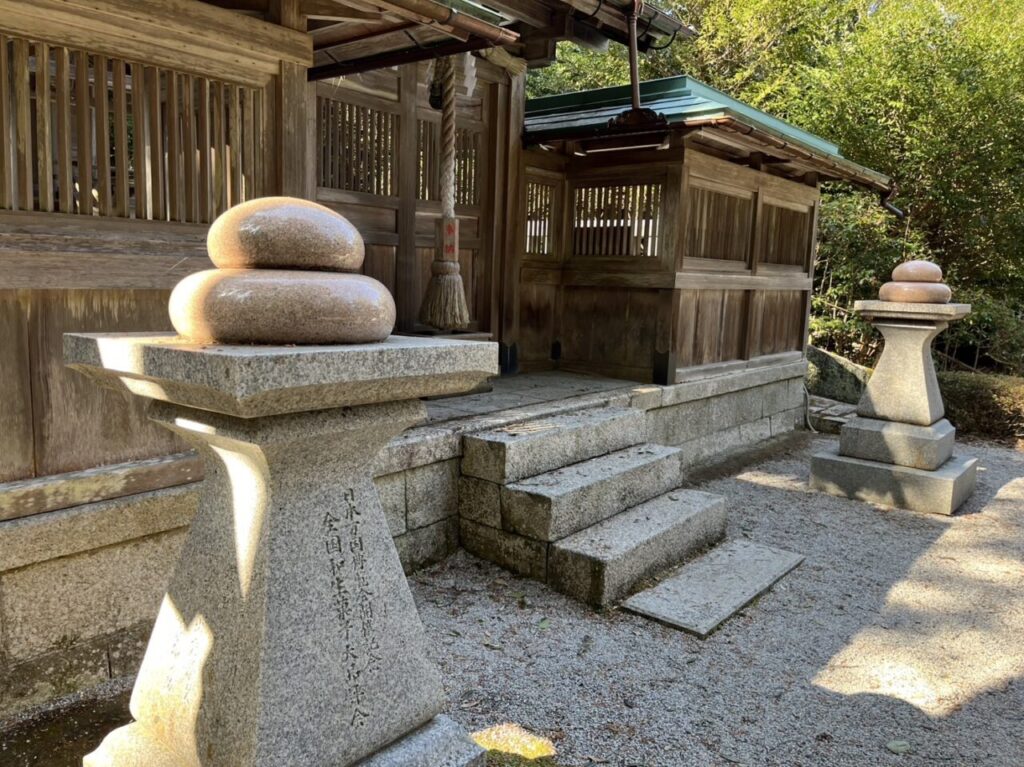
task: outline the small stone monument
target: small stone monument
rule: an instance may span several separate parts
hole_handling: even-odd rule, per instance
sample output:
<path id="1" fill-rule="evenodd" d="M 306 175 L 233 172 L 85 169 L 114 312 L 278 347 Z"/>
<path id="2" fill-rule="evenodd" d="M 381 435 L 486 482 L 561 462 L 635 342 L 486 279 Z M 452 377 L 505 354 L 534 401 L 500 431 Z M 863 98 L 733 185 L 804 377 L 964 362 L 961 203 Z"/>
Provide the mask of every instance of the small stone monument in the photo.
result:
<path id="1" fill-rule="evenodd" d="M 841 428 L 838 451 L 822 452 L 811 457 L 811 487 L 830 493 L 888 506 L 950 515 L 969 497 L 976 484 L 976 459 L 953 456 L 955 429 L 946 418 L 931 354 L 931 342 L 949 323 L 969 315 L 970 305 L 949 303 L 952 291 L 942 283 L 942 269 L 928 261 L 913 261 L 899 265 L 892 273 L 893 281 L 881 286 L 880 300 L 855 302 L 855 310 L 879 329 L 885 340 L 881 357 L 858 405 L 857 415 Z"/>
<path id="2" fill-rule="evenodd" d="M 148 416 L 195 444 L 206 466 L 200 507 L 162 603 L 131 698 L 132 723 L 113 732 L 84 761 L 85 767 L 481 767 L 484 754 L 443 711 L 444 693 L 369 471 L 377 452 L 393 437 L 426 418 L 420 397 L 469 391 L 497 372 L 496 344 L 391 336 L 395 306 L 383 284 L 350 272 L 362 265 L 363 241 L 347 221 L 321 205 L 275 197 L 246 203 L 229 211 L 211 227 L 208 243 L 216 269 L 186 278 L 171 295 L 171 318 L 180 334 L 75 334 L 64 337 L 67 363 L 97 380 L 151 400 Z"/>

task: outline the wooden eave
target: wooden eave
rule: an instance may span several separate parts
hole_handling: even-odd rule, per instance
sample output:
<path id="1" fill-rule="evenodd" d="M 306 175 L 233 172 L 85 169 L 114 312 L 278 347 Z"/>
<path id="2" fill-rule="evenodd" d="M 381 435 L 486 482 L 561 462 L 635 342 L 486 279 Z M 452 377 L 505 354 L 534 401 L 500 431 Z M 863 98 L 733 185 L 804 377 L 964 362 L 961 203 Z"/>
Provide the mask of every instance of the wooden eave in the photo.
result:
<path id="1" fill-rule="evenodd" d="M 553 44 L 562 39 L 627 41 L 626 11 L 632 5 L 623 0 L 300 0 L 299 15 L 305 18 L 315 57 L 308 78 L 318 80 L 488 47 L 505 46 L 512 54 L 529 58 L 538 43 L 552 53 L 537 60 L 542 64 L 553 56 Z M 638 22 L 641 50 L 680 36 L 690 36 L 694 31 L 654 6 L 646 4 Z M 208 4 L 232 10 L 244 15 L 267 18 L 271 10 L 269 0 L 204 0 Z M 573 30 L 590 31 L 579 35 Z"/>

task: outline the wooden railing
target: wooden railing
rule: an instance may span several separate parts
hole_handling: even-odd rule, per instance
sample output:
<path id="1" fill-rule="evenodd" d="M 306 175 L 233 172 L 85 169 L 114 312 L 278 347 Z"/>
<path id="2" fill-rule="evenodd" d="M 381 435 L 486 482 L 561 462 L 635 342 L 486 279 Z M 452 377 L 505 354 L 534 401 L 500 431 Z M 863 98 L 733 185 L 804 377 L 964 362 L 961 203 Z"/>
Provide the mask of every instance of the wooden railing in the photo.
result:
<path id="1" fill-rule="evenodd" d="M 263 88 L 251 87 L 24 38 L 0 35 L 0 209 L 188 222 L 209 222 L 230 205 L 261 195 L 265 187 L 267 97 Z"/>

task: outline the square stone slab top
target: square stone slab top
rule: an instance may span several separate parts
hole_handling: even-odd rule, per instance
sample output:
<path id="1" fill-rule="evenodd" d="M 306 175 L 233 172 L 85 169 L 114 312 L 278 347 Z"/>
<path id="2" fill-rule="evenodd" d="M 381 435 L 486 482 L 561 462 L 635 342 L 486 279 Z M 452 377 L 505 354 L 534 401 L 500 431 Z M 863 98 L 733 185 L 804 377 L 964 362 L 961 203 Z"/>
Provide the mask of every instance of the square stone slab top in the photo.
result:
<path id="1" fill-rule="evenodd" d="M 746 540 L 737 540 L 719 546 L 707 554 L 685 565 L 661 583 L 626 600 L 622 605 L 628 610 L 705 638 L 726 620 L 770 588 L 780 579 L 803 561 L 803 556 Z"/>
<path id="2" fill-rule="evenodd" d="M 855 302 L 854 310 L 868 320 L 900 319 L 927 322 L 948 322 L 961 319 L 971 313 L 971 306 L 967 304 L 904 303 L 875 300 L 861 300 Z"/>
<path id="3" fill-rule="evenodd" d="M 117 333 L 113 334 L 64 334 L 64 354 L 67 365 L 117 388 L 118 382 L 136 395 L 244 418 L 402 400 L 467 392 L 498 373 L 498 344 L 393 335 L 380 343 L 321 346 L 196 345 L 170 333 Z"/>
<path id="4" fill-rule="evenodd" d="M 833 495 L 885 506 L 951 516 L 973 492 L 976 482 L 977 458 L 952 457 L 936 470 L 930 471 L 844 456 L 832 449 L 812 456 L 810 486 L 814 489 Z"/>
<path id="5" fill-rule="evenodd" d="M 840 432 L 840 455 L 931 471 L 938 469 L 952 456 L 955 436 L 955 429 L 947 419 L 942 419 L 929 426 L 924 426 L 855 416 L 844 425 Z"/>

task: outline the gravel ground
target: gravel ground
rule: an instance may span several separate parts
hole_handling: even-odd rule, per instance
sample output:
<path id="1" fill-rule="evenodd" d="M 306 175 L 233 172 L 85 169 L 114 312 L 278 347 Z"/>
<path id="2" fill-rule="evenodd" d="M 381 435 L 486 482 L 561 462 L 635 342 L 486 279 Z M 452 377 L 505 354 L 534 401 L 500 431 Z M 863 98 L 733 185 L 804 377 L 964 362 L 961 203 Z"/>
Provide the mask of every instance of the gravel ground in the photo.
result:
<path id="1" fill-rule="evenodd" d="M 729 534 L 799 552 L 807 560 L 768 593 L 703 641 L 621 611 L 596 613 L 545 588 L 462 553 L 413 577 L 413 591 L 449 690 L 452 715 L 473 732 L 511 722 L 550 740 L 558 752 L 553 761 L 491 761 L 524 767 L 777 765 L 826 767 L 923 764 L 1024 767 L 1024 452 L 985 444 L 962 445 L 957 449 L 980 458 L 979 488 L 954 519 L 883 509 L 808 491 L 808 454 L 828 441 L 820 438 L 784 452 L 769 446 L 766 460 L 720 470 L 695 486 L 726 496 L 730 511 Z M 112 687 L 110 699 L 50 713 L 0 735 L 0 766 L 70 767 L 125 715 L 126 693 Z"/>
<path id="2" fill-rule="evenodd" d="M 704 642 L 622 611 L 596 612 L 463 553 L 414 577 L 413 590 L 449 687 L 452 715 L 472 731 L 511 721 L 553 741 L 558 765 L 788 765 L 842 765 L 933 764 L 1021 767 L 1024 758 L 1024 452 L 986 444 L 961 445 L 959 451 L 980 458 L 979 488 L 954 519 L 885 509 L 808 491 L 808 454 L 828 443 L 819 439 L 746 467 L 733 476 L 709 478 L 695 486 L 726 496 L 730 511 L 729 538 L 743 537 L 801 553 L 807 560 L 773 589 Z"/>

